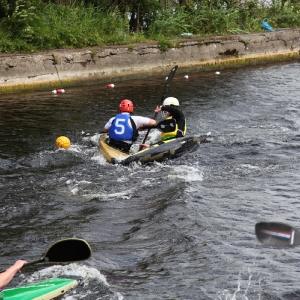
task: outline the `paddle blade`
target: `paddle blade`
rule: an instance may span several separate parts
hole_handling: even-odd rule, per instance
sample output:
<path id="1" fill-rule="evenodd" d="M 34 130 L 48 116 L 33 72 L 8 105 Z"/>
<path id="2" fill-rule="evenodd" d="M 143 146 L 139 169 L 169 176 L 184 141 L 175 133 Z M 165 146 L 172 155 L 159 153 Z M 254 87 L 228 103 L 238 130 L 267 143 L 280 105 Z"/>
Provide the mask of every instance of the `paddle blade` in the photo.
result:
<path id="1" fill-rule="evenodd" d="M 170 72 L 170 73 L 167 78 L 165 86 L 165 91 L 161 99 L 161 104 L 162 104 L 164 100 L 169 87 L 177 70 L 178 66 L 177 64 L 176 66 L 174 66 Z M 157 112 L 154 117 L 155 120 L 157 114 Z"/>
<path id="2" fill-rule="evenodd" d="M 48 250 L 44 257 L 44 261 L 52 263 L 66 263 L 82 261 L 90 258 L 91 254 L 91 248 L 85 240 L 73 238 L 69 238 L 58 241 L 51 246 Z"/>
<path id="3" fill-rule="evenodd" d="M 177 65 L 175 66 L 174 66 L 170 72 L 169 77 L 168 75 L 167 80 L 165 86 L 165 87 L 169 87 L 169 86 L 171 83 L 178 67 L 178 65 Z"/>
<path id="4" fill-rule="evenodd" d="M 271 222 L 270 223 L 264 222 L 260 222 L 255 225 L 255 232 L 257 237 L 260 242 L 266 245 L 276 247 L 288 247 L 295 246 L 300 244 L 300 232 L 299 230 L 288 225 L 283 223 Z"/>

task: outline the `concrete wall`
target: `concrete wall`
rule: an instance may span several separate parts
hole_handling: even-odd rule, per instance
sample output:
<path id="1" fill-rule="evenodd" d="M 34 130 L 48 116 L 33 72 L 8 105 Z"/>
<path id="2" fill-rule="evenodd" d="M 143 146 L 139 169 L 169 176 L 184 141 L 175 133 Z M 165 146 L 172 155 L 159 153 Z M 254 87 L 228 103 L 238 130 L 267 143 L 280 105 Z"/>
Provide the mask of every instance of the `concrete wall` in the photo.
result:
<path id="1" fill-rule="evenodd" d="M 285 29 L 273 32 L 262 32 L 258 33 L 223 36 L 208 36 L 197 38 L 175 40 L 176 48 L 171 48 L 164 52 L 160 51 L 156 43 L 138 44 L 122 46 L 98 47 L 87 49 L 65 50 L 58 50 L 29 54 L 0 54 L 0 92 L 8 92 L 29 89 L 57 87 L 64 87 L 68 85 L 76 85 L 87 82 L 96 81 L 102 82 L 112 80 L 154 75 L 154 74 L 169 71 L 175 64 L 179 65 L 178 71 L 188 68 L 207 70 L 263 63 L 273 61 L 295 60 L 300 58 L 300 28 L 296 29 Z"/>

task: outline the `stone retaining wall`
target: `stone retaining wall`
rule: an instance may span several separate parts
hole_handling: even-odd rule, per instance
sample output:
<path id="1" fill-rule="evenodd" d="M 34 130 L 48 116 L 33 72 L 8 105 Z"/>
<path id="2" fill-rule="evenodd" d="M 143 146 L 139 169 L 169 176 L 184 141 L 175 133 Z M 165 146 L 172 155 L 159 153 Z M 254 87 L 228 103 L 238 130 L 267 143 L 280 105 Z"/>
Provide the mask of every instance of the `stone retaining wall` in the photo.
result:
<path id="1" fill-rule="evenodd" d="M 100 47 L 95 47 L 88 49 L 64 50 L 54 50 L 31 54 L 0 54 L 0 92 L 8 92 L 29 89 L 57 87 L 64 87 L 68 85 L 76 85 L 93 81 L 98 81 L 102 82 L 118 78 L 120 80 L 125 78 L 147 76 L 169 71 L 175 64 L 179 65 L 178 71 L 188 68 L 207 70 L 241 66 L 274 61 L 295 60 L 300 58 L 300 28 L 295 29 L 285 29 L 272 32 L 262 32 L 258 33 L 223 36 L 210 36 L 175 40 L 176 46 L 163 52 L 159 49 L 157 43 L 138 44 L 122 46 Z"/>

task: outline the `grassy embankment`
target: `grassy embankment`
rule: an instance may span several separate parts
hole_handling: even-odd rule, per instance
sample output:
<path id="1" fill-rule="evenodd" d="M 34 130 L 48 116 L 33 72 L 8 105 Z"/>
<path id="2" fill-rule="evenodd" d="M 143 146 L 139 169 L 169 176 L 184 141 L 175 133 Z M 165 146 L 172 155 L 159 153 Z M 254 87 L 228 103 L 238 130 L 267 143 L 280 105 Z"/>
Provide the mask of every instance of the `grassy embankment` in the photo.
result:
<path id="1" fill-rule="evenodd" d="M 133 49 L 135 43 L 157 40 L 160 50 L 164 51 L 171 47 L 176 47 L 176 38 L 180 38 L 182 33 L 190 32 L 193 36 L 220 35 L 256 32 L 262 30 L 261 20 L 267 18 L 270 25 L 274 28 L 293 28 L 300 27 L 300 4 L 294 5 L 287 3 L 283 7 L 281 1 L 269 7 L 259 5 L 254 1 L 250 1 L 251 5 L 232 9 L 214 8 L 202 5 L 195 9 L 189 9 L 179 6 L 175 9 L 161 10 L 156 13 L 147 29 L 143 29 L 138 33 L 129 32 L 128 17 L 119 13 L 118 9 L 107 11 L 101 8 L 77 6 L 65 6 L 54 4 L 40 4 L 36 7 L 31 7 L 16 12 L 9 18 L 2 19 L 0 25 L 0 53 L 29 52 L 62 48 L 67 49 L 109 45 L 127 45 Z"/>

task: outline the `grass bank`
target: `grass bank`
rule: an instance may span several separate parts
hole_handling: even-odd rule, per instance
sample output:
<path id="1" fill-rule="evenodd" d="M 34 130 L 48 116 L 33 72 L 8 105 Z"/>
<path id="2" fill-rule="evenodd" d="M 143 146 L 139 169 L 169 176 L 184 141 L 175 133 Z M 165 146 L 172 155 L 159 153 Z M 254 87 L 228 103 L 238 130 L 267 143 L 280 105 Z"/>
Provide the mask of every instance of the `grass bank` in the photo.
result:
<path id="1" fill-rule="evenodd" d="M 274 28 L 295 28 L 300 27 L 300 3 L 292 3 L 288 1 L 272 1 L 273 5 L 263 5 L 258 1 L 250 1 L 240 6 L 229 7 L 222 5 L 214 6 L 206 4 L 190 6 L 178 6 L 170 8 L 159 7 L 154 11 L 144 14 L 138 30 L 133 31 L 129 24 L 131 13 L 122 13 L 117 6 L 108 9 L 102 6 L 88 6 L 83 4 L 61 5 L 38 0 L 32 1 L 18 0 L 24 5 L 16 7 L 11 16 L 0 19 L 0 53 L 31 52 L 54 49 L 73 49 L 97 46 L 130 44 L 151 41 L 158 41 L 159 48 L 163 51 L 173 46 L 172 40 L 182 37 L 182 34 L 195 37 L 209 35 L 220 35 L 256 32 L 263 30 L 261 21 L 267 18 L 269 24 Z"/>

